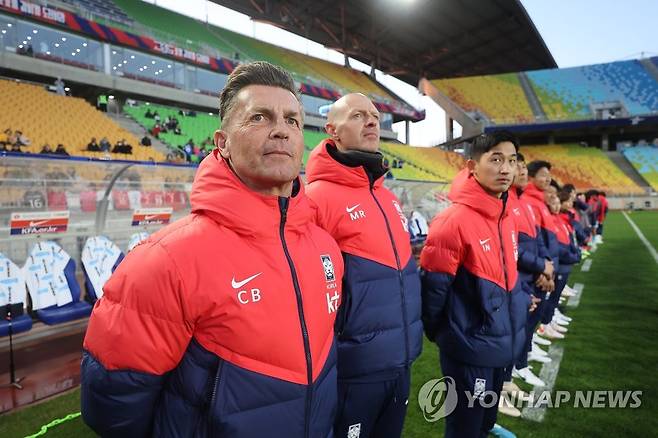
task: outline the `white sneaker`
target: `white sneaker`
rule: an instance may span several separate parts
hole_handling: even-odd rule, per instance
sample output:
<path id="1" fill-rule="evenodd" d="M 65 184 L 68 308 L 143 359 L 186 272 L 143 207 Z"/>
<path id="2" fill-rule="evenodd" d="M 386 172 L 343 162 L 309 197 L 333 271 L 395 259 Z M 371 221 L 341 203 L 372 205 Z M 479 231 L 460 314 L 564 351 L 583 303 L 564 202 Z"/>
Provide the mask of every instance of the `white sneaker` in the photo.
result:
<path id="1" fill-rule="evenodd" d="M 554 322 L 552 322 L 549 324 L 551 328 L 560 333 L 567 333 L 568 331 L 569 330 L 565 327 Z"/>
<path id="2" fill-rule="evenodd" d="M 521 378 L 525 382 L 533 386 L 540 387 L 544 387 L 545 383 L 539 378 L 534 374 L 532 372 L 528 367 L 519 370 L 513 369 L 512 374 L 515 377 Z"/>
<path id="3" fill-rule="evenodd" d="M 597 235 L 596 234 L 595 239 L 596 244 L 601 244 L 605 243 L 603 241 L 602 235 Z"/>
<path id="4" fill-rule="evenodd" d="M 563 297 L 570 298 L 575 296 L 576 294 L 577 293 L 573 290 L 568 289 L 567 290 L 568 286 L 565 286 L 561 293 L 561 297 Z"/>
<path id="5" fill-rule="evenodd" d="M 559 315 L 557 316 L 569 322 L 570 322 L 574 319 L 564 314 L 558 309 L 560 308 L 556 308 L 554 314 Z"/>
<path id="6" fill-rule="evenodd" d="M 540 336 L 538 333 L 534 333 L 533 335 L 532 342 L 537 344 L 546 346 L 551 345 L 551 341 L 545 338 Z"/>
<path id="7" fill-rule="evenodd" d="M 541 324 L 537 330 L 537 334 L 538 334 L 549 339 L 562 339 L 566 336 L 556 331 L 551 328 L 550 324 L 548 325 Z"/>
<path id="8" fill-rule="evenodd" d="M 548 352 L 547 352 L 544 350 L 538 345 L 534 343 L 532 343 L 531 348 L 532 348 L 531 351 L 532 353 L 544 356 L 548 356 Z"/>
<path id="9" fill-rule="evenodd" d="M 512 381 L 503 383 L 503 390 L 509 396 L 513 399 L 515 398 L 522 401 L 529 401 L 533 398 L 530 394 L 522 390 L 517 384 Z"/>
<path id="10" fill-rule="evenodd" d="M 513 405 L 507 393 L 502 391 L 499 399 L 498 410 L 499 413 L 513 417 L 521 417 L 521 411 Z"/>
<path id="11" fill-rule="evenodd" d="M 527 360 L 530 361 L 542 363 L 549 363 L 553 360 L 550 357 L 531 352 L 529 352 Z"/>
<path id="12" fill-rule="evenodd" d="M 570 323 L 567 321 L 562 319 L 557 316 L 554 316 L 552 319 L 552 323 L 554 323 L 560 326 L 565 327 L 569 325 Z"/>

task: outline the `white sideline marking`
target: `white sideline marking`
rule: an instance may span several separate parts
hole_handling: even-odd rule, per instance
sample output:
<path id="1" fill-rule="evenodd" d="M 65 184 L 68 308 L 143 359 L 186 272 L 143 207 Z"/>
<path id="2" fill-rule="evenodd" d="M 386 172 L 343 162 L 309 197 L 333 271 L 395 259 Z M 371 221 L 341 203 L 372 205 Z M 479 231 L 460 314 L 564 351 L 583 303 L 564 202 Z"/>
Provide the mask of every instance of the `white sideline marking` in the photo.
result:
<path id="1" fill-rule="evenodd" d="M 542 392 L 552 392 L 558 373 L 564 350 L 563 346 L 552 344 L 548 351 L 549 356 L 552 360 L 551 362 L 543 365 L 541 371 L 538 376 L 546 385 L 545 387 L 533 387 L 531 394 L 532 398 L 529 405 L 522 409 L 522 418 L 537 422 L 543 422 L 546 412 L 547 406 L 543 402 L 540 406 L 536 406 Z"/>
<path id="2" fill-rule="evenodd" d="M 584 284 L 580 283 L 575 283 L 573 289 L 576 290 L 576 295 L 570 298 L 567 302 L 566 306 L 570 308 L 573 308 L 578 307 L 582 294 L 584 288 Z"/>
<path id="3" fill-rule="evenodd" d="M 656 250 L 646 238 L 639 228 L 637 226 L 630 218 L 626 212 L 621 212 L 624 216 L 636 233 L 642 242 L 648 250 L 654 259 L 657 265 L 658 263 L 658 253 Z"/>
<path id="4" fill-rule="evenodd" d="M 589 272 L 590 269 L 592 264 L 592 259 L 590 258 L 583 262 L 583 264 L 581 267 L 581 271 L 584 272 Z"/>

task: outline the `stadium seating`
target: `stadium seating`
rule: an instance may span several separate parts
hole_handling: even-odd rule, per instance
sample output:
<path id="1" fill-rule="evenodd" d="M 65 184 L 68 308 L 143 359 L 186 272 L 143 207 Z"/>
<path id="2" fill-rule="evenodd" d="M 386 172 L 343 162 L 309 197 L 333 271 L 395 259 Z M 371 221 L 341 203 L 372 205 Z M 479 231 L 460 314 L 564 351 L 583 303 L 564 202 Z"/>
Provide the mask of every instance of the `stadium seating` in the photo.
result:
<path id="1" fill-rule="evenodd" d="M 513 123 L 528 123 L 534 121 L 534 117 L 516 73 L 487 76 L 436 80 L 431 82 L 440 91 L 468 112 L 478 111 L 496 124 Z"/>
<path id="2" fill-rule="evenodd" d="M 558 121 L 594 118 L 590 104 L 599 103 L 621 102 L 631 115 L 644 115 L 658 112 L 658 83 L 638 60 L 632 60 L 560 69 L 550 69 L 524 72 L 530 83 L 548 120 Z M 479 112 L 496 124 L 533 123 L 535 119 L 522 87 L 516 74 L 501 74 L 496 75 L 436 80 L 430 81 L 435 87 L 467 112 Z"/>
<path id="3" fill-rule="evenodd" d="M 108 158 L 106 153 L 85 151 L 86 146 L 92 137 L 99 139 L 105 136 L 113 144 L 124 138 L 133 148 L 133 154 L 109 154 L 114 159 L 150 160 L 163 161 L 164 157 L 159 151 L 138 145 L 138 139 L 115 123 L 83 99 L 56 95 L 48 92 L 41 86 L 4 80 L 0 80 L 0 128 L 5 129 L 20 130 L 32 142 L 29 147 L 23 148 L 24 152 L 38 153 L 46 142 L 54 149 L 57 144 L 62 143 L 70 155 L 100 158 Z"/>
<path id="4" fill-rule="evenodd" d="M 401 179 L 409 179 L 427 181 L 437 181 L 450 182 L 464 165 L 464 160 L 459 154 L 442 150 L 438 148 L 432 148 L 416 147 L 400 144 L 382 142 L 380 149 L 384 154 L 390 157 L 390 162 L 394 158 L 403 160 L 404 162 L 402 169 L 391 169 L 394 176 Z"/>
<path id="5" fill-rule="evenodd" d="M 633 166 L 651 186 L 656 191 L 658 191 L 658 147 L 652 146 L 635 146 L 623 150 L 624 155 Z"/>
<path id="6" fill-rule="evenodd" d="M 637 60 L 632 60 L 570 68 L 533 71 L 526 73 L 548 118 L 552 120 L 586 118 L 591 117 L 590 103 L 618 101 L 623 102 L 631 115 L 652 113 L 658 110 L 658 84 Z"/>
<path id="7" fill-rule="evenodd" d="M 579 191 L 592 188 L 602 190 L 614 194 L 640 194 L 645 192 L 626 175 L 598 148 L 589 148 L 576 145 L 565 144 L 567 145 L 552 145 L 522 146 L 521 151 L 525 157 L 526 163 L 536 160 L 546 160 L 552 164 L 551 174 L 560 184 L 573 183 Z"/>
<path id="8" fill-rule="evenodd" d="M 400 102 L 365 74 L 333 63 L 306 55 L 261 41 L 218 27 L 199 22 L 191 18 L 142 2 L 137 3 L 131 0 L 114 0 L 114 3 L 144 26 L 157 32 L 166 32 L 179 44 L 184 47 L 190 47 L 195 41 L 215 49 L 224 57 L 235 59 L 237 53 L 241 61 L 258 60 L 268 61 L 281 66 L 290 72 L 297 81 L 335 90 L 343 94 L 355 91 L 365 93 L 378 102 L 391 103 Z M 198 44 L 196 49 L 200 50 Z"/>

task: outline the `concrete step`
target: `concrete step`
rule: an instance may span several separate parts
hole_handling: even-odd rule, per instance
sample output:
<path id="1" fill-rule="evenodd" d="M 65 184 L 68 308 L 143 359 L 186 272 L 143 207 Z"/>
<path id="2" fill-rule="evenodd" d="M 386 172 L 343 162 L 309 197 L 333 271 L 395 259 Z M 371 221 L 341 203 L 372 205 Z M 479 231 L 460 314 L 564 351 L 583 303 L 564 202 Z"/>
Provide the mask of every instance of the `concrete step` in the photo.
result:
<path id="1" fill-rule="evenodd" d="M 606 152 L 609 158 L 630 178 L 642 188 L 648 188 L 650 187 L 646 180 L 640 174 L 632 165 L 621 152 L 613 151 L 611 152 Z"/>
<path id="2" fill-rule="evenodd" d="M 120 114 L 106 113 L 106 115 L 126 130 L 134 135 L 139 141 L 147 134 L 150 138 L 152 143 L 152 147 L 166 155 L 171 152 L 171 149 L 163 142 L 155 138 L 144 128 L 133 119 L 124 114 Z"/>

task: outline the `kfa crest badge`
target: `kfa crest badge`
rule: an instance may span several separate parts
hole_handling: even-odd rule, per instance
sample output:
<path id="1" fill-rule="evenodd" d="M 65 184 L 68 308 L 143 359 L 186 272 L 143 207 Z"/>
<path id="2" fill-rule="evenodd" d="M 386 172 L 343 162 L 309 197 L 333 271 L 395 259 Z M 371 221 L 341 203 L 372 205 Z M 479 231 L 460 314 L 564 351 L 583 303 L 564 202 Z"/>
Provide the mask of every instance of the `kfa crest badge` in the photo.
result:
<path id="1" fill-rule="evenodd" d="M 326 283 L 327 282 L 331 282 L 335 281 L 335 276 L 334 267 L 330 256 L 328 255 L 320 255 L 321 259 L 325 276 Z"/>

